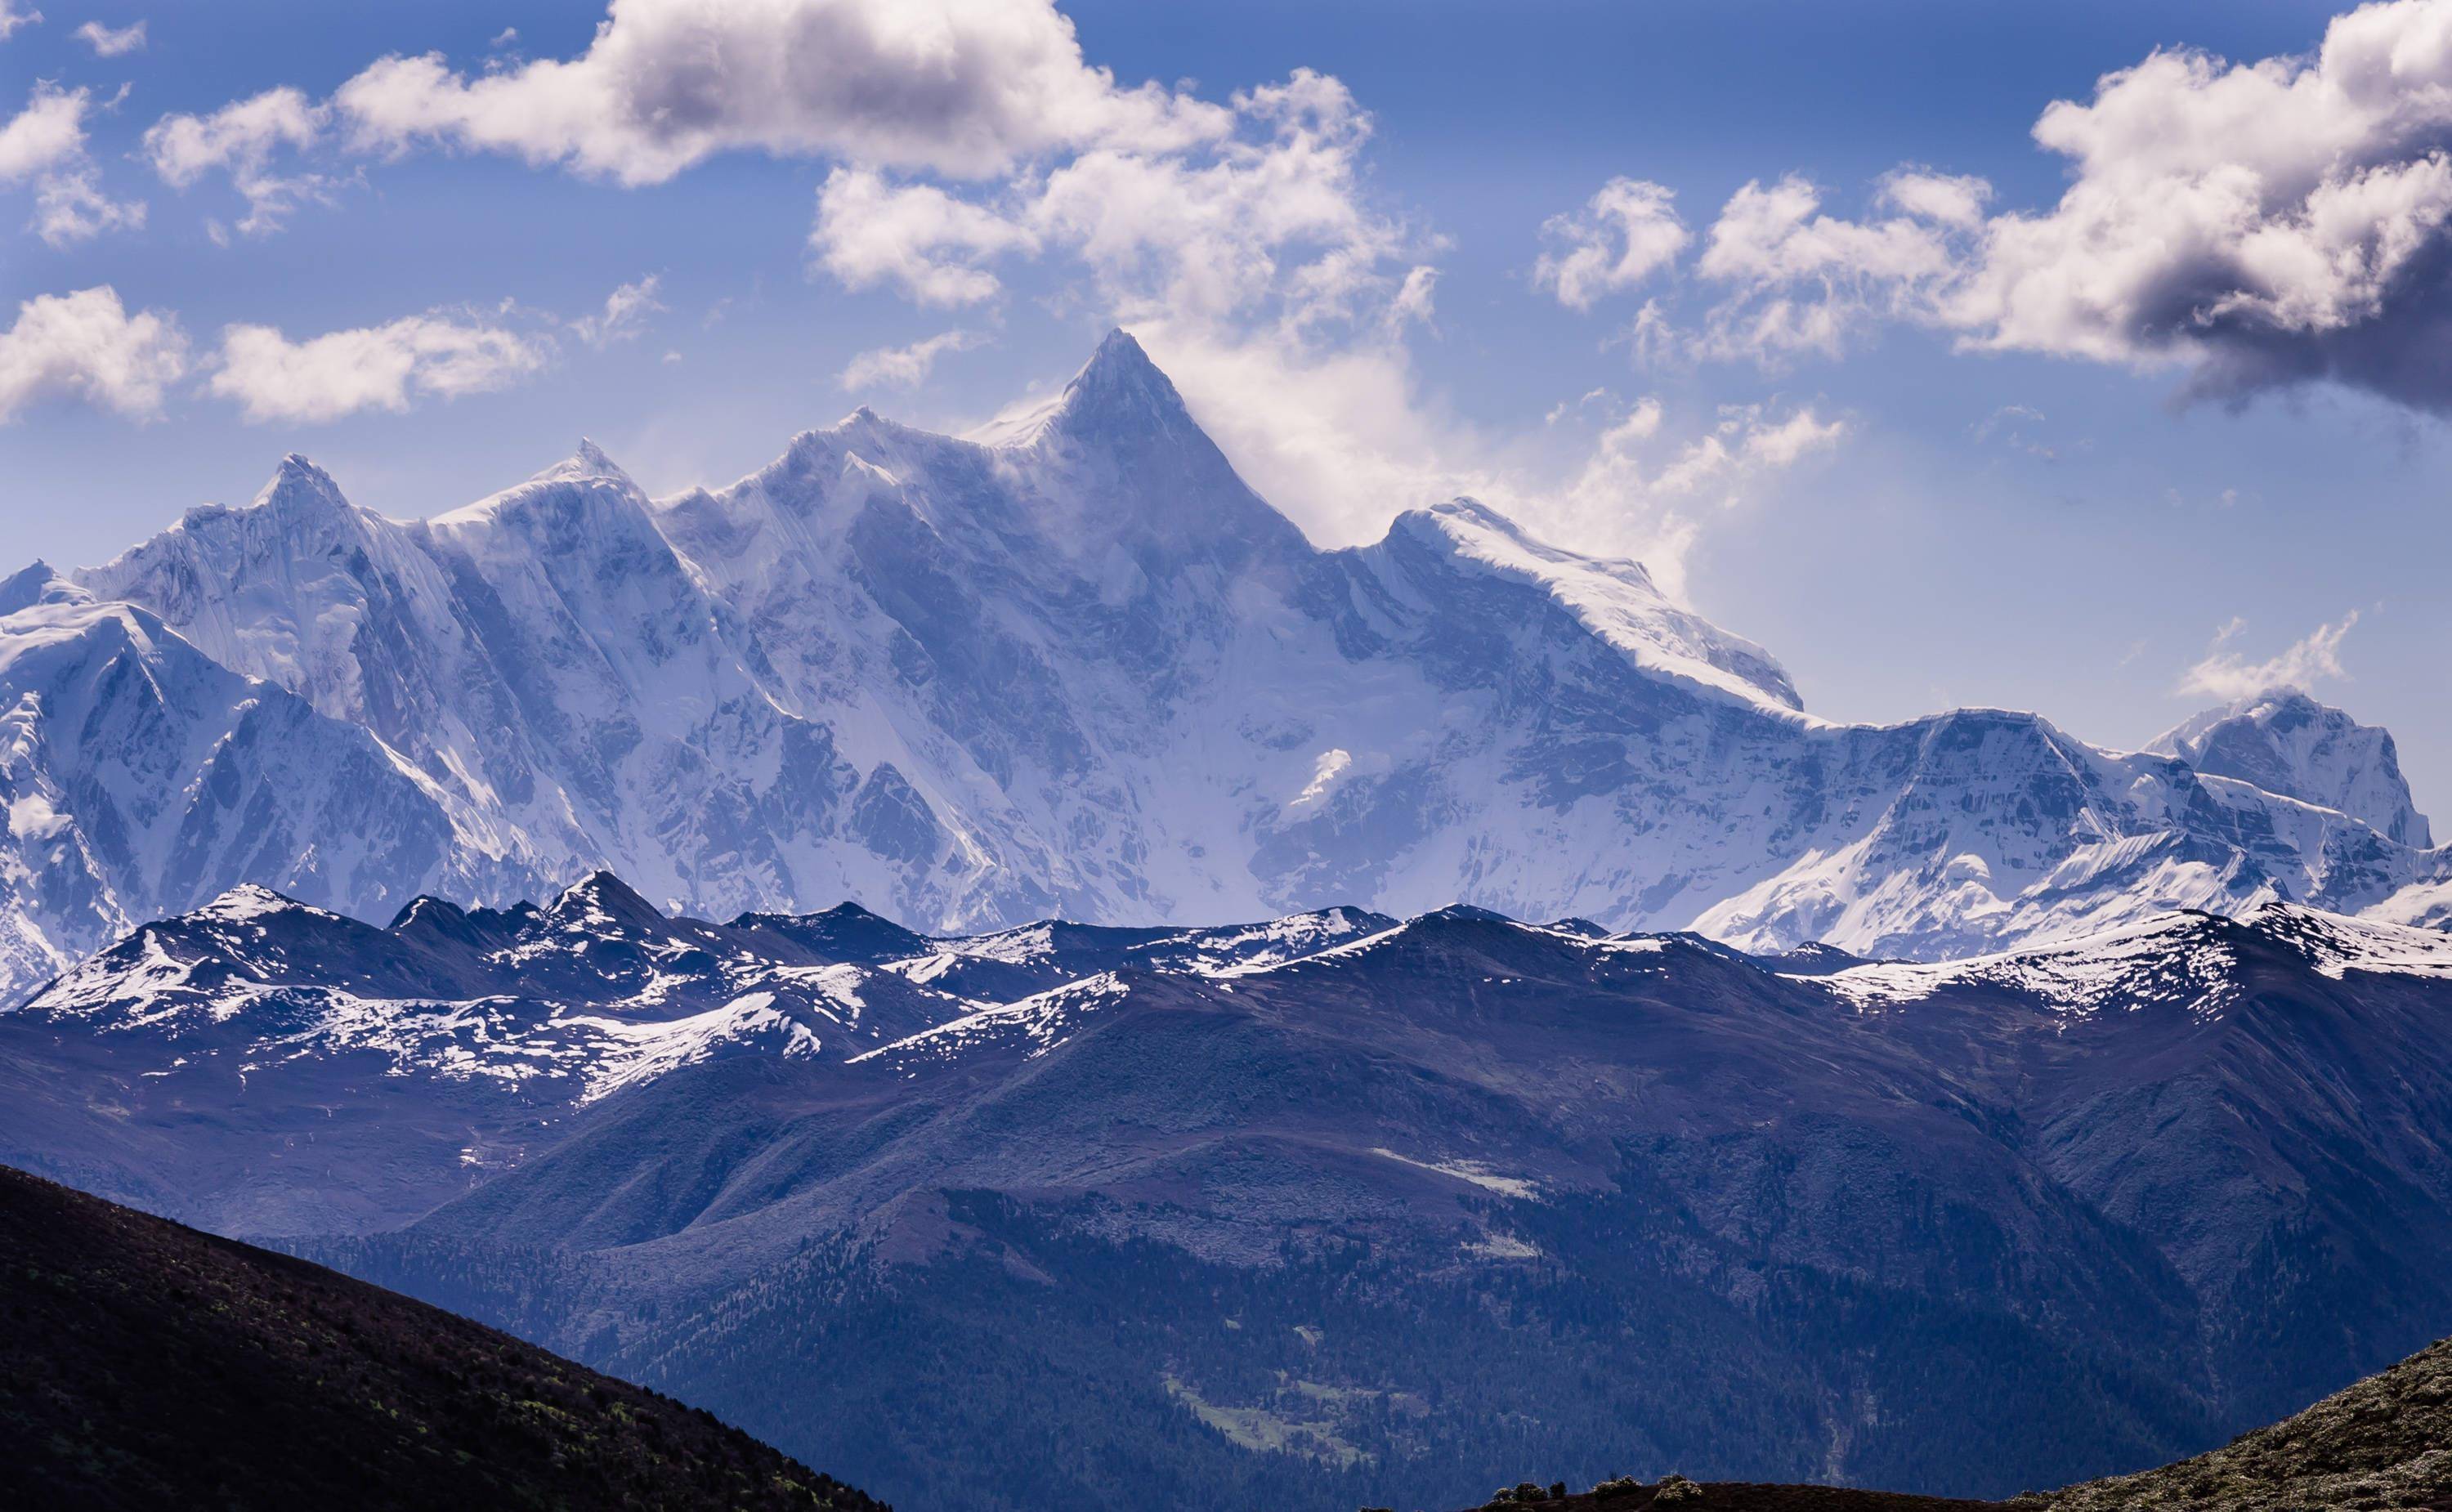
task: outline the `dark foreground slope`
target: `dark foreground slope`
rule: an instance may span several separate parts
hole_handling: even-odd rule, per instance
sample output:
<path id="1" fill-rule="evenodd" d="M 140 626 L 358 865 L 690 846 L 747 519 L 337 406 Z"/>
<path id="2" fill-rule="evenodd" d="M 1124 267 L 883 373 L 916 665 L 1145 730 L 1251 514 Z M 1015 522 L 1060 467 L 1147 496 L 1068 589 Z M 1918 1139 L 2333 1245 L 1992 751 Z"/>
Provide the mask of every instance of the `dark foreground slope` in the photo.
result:
<path id="1" fill-rule="evenodd" d="M 1674 1475 L 1649 1485 L 1628 1478 L 1603 1483 L 1585 1493 L 1559 1497 L 1530 1484 L 1489 1502 L 1487 1512 L 1638 1512 L 1659 1506 L 1685 1512 L 2314 1512 L 2314 1508 L 2452 1510 L 2452 1339 L 2447 1339 L 2279 1423 L 2244 1435 L 2222 1449 L 2149 1471 L 2085 1483 L 2049 1493 L 2027 1493 L 2005 1502 L 1971 1502 L 1814 1485 L 1696 1484 Z"/>
<path id="2" fill-rule="evenodd" d="M 0 1506 L 59 1508 L 785 1508 L 868 1512 L 881 1504 L 804 1467 L 703 1412 L 580 1366 L 471 1322 L 292 1258 L 221 1240 L 0 1167 Z"/>

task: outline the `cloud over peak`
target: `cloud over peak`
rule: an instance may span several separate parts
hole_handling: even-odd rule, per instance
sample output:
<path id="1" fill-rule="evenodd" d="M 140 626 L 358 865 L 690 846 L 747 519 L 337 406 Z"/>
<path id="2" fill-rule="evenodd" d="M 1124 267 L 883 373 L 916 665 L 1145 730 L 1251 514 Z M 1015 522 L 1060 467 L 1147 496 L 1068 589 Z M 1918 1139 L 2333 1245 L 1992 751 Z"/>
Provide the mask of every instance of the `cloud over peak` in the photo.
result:
<path id="1" fill-rule="evenodd" d="M 1223 125 L 1218 108 L 1150 84 L 1128 89 L 1084 61 L 1072 24 L 1045 0 L 616 0 L 586 50 L 572 59 L 538 59 L 473 76 L 453 70 L 439 54 L 385 57 L 344 84 L 333 100 L 360 147 L 391 152 L 427 144 L 510 154 L 631 185 L 661 183 L 719 151 L 752 149 L 975 177 L 996 174 L 1038 153 L 1113 140 L 1171 146 L 1213 134 Z"/>
<path id="2" fill-rule="evenodd" d="M 2321 679 L 2346 677 L 2340 655 L 2342 644 L 2361 617 L 2354 609 L 2338 621 L 2323 624 L 2269 659 L 2251 662 L 2236 649 L 2247 627 L 2244 618 L 2235 618 L 2218 630 L 2205 656 L 2185 672 L 2175 692 L 2184 695 L 2205 695 L 2225 702 L 2284 688 L 2309 689 Z"/>

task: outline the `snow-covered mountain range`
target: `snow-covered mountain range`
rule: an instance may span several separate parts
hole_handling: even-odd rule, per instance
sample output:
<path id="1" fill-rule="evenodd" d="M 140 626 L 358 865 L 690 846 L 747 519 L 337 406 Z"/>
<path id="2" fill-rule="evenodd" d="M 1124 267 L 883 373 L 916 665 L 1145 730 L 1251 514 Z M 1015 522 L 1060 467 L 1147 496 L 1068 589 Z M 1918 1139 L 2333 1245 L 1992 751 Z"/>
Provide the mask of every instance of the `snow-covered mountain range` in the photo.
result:
<path id="1" fill-rule="evenodd" d="M 1216 976 L 1267 968 L 1394 929 L 1397 920 L 1345 908 L 1243 926 L 1125 929 L 1046 921 L 974 936 L 925 937 L 848 903 L 816 915 L 749 914 L 726 926 L 664 914 L 609 873 L 594 873 L 543 906 L 470 910 L 421 895 L 382 929 L 246 884 L 192 912 L 148 924 L 49 983 L 21 1008 L 21 1020 L 96 1038 L 148 1061 L 148 1076 L 185 1075 L 219 1085 L 371 1063 L 384 1076 L 488 1087 L 537 1108 L 566 1112 L 721 1053 L 854 1061 L 920 1043 L 945 1044 L 1047 1007 L 1040 995 L 1065 989 L 1093 991 L 1116 970 Z"/>
<path id="2" fill-rule="evenodd" d="M 1970 709 L 1885 727 L 1815 719 L 1770 654 L 1669 602 L 1637 564 L 1557 550 L 1470 500 L 1402 515 L 1374 545 L 1322 552 L 1244 484 L 1129 335 L 1113 333 L 1053 405 L 981 440 L 927 434 L 860 411 L 729 487 L 652 501 L 594 445 L 502 494 L 431 520 L 399 522 L 352 506 L 327 474 L 292 456 L 248 507 L 206 506 L 107 565 L 61 575 L 38 564 L 0 585 L 0 996 L 18 995 L 135 927 L 253 882 L 368 920 L 425 892 L 506 904 L 609 867 L 662 904 L 712 918 L 857 900 L 917 928 L 975 931 L 1053 914 L 1103 922 L 1204 922 L 1348 904 L 1408 913 L 1459 899 L 1526 917 L 1587 916 L 1612 929 L 1691 927 L 1754 950 L 1824 940 L 1862 953 L 1942 958 L 2096 929 L 2179 906 L 2234 912 L 2276 897 L 2431 923 L 2452 865 L 2412 806 L 2387 735 L 2289 693 L 2203 717 L 2141 754 L 2099 751 L 2031 715 Z"/>
<path id="3" fill-rule="evenodd" d="M 1346 907 L 1227 926 L 1114 927 L 1048 919 L 979 934 L 924 935 L 848 903 L 817 914 L 752 913 L 725 925 L 664 913 L 612 874 L 598 872 L 544 903 L 472 909 L 420 895 L 381 929 L 254 885 L 237 886 L 195 911 L 144 925 L 0 1016 L 10 1065 L 73 1064 L 0 1124 L 0 1141 L 15 1158 L 109 1161 L 110 1144 L 76 1123 L 107 1109 L 124 1133 L 222 1107 L 220 1134 L 128 1156 L 88 1175 L 217 1227 L 307 1233 L 332 1222 L 338 1193 L 364 1207 L 339 1227 L 409 1221 L 474 1178 L 518 1166 L 571 1117 L 694 1066 L 730 1057 L 895 1081 L 1035 1056 L 1130 1001 L 1180 1005 L 1171 978 L 1226 996 L 1257 990 L 1300 962 L 1375 979 L 1421 975 L 1424 941 L 1484 935 L 1613 992 L 1730 971 L 1844 1019 L 1996 998 L 2007 1036 L 2043 1024 L 2058 1034 L 2101 1012 L 2204 1025 L 2246 998 L 2264 958 L 2314 978 L 2383 980 L 2432 999 L 2452 989 L 2452 935 L 2267 901 L 2236 917 L 2180 911 L 2057 942 L 1941 963 L 1863 960 L 1825 948 L 1750 956 L 1690 933 L 1612 933 L 1583 919 L 1533 925 L 1460 904 L 1405 920 Z M 326 1109 L 327 1159 L 366 1141 L 382 1154 L 344 1182 L 294 1154 L 282 1173 L 264 1166 L 302 1109 Z M 226 1155 L 245 1176 L 233 1194 L 192 1173 L 155 1191 L 141 1186 L 158 1166 Z M 1458 967 L 1434 947 L 1440 991 L 1506 982 Z M 416 1132 L 428 1123 L 465 1142 L 436 1145 Z"/>
<path id="4" fill-rule="evenodd" d="M 1528 1430 L 1562 1457 L 1597 1433 L 1610 1455 L 1742 1477 L 1895 1480 L 1912 1465 L 1948 1489 L 1992 1495 L 2104 1463 L 2188 1452 L 2440 1336 L 2452 1310 L 2452 1175 L 2442 1142 L 2452 1085 L 2452 935 L 2269 901 L 2229 915 L 2182 912 L 1957 962 L 1859 961 L 1828 948 L 1753 956 L 1693 934 L 1626 934 L 1453 906 L 1404 919 L 1342 909 L 1229 927 L 1115 928 L 1049 921 L 978 935 L 924 935 L 856 908 L 712 923 L 665 913 L 606 874 L 543 902 L 489 911 L 419 897 L 382 929 L 247 886 L 132 933 L 0 1016 L 0 1159 L 222 1232 L 267 1237 L 705 1403 L 801 1452 L 837 1454 L 910 1505 L 1069 1505 L 1126 1453 L 1214 1512 L 1257 1504 L 1241 1477 L 1321 1470 L 1267 1441 L 1190 1432 L 1196 1420 L 1294 1424 L 1352 1471 L 1356 1504 L 1451 1504 Z M 1057 1485 L 1000 1503 L 988 1466 L 1037 1455 Z M 1473 1392 L 1435 1389 L 1491 1359 L 1511 1363 Z"/>

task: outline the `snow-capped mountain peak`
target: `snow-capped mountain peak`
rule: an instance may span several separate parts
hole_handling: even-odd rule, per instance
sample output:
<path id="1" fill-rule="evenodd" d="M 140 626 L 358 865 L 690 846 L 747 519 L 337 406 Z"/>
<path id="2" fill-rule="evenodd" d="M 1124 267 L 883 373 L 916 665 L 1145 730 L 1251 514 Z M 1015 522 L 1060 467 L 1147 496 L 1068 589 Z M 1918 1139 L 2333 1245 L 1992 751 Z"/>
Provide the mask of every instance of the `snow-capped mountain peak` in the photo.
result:
<path id="1" fill-rule="evenodd" d="M 198 919 L 227 923 L 250 923 L 294 912 L 335 917 L 326 911 L 312 909 L 267 887 L 253 883 L 243 883 L 222 893 L 190 916 Z"/>
<path id="2" fill-rule="evenodd" d="M 1564 551 L 1470 499 L 1402 515 L 1374 545 L 1323 552 L 1247 485 L 1136 340 L 1113 332 L 1039 419 L 993 443 L 937 435 L 861 411 L 730 485 L 652 501 L 596 445 L 474 505 L 405 522 L 352 506 L 322 470 L 291 458 L 248 508 L 207 507 L 99 569 L 18 574 L 0 590 L 0 986 L 20 990 L 130 926 L 252 881 L 367 919 L 432 892 L 504 905 L 606 867 L 687 917 L 793 913 L 849 896 L 921 931 L 979 930 L 1061 915 L 1132 925 L 1271 915 L 1347 904 L 1407 913 L 1456 898 L 1525 917 L 1581 916 L 1607 930 L 1692 928 L 1767 952 L 1819 939 L 1860 953 L 1944 957 L 2083 933 L 2181 906 L 2233 913 L 2272 897 L 2433 918 L 2452 860 L 2430 850 L 2381 731 L 2282 702 L 2183 733 L 2164 755 L 2102 752 L 2031 716 L 1961 712 L 1883 727 L 1814 719 L 1768 651 L 1664 599 L 1639 563 Z"/>
<path id="3" fill-rule="evenodd" d="M 2146 750 L 2185 759 L 2205 776 L 2243 781 L 2260 790 L 2343 813 L 2395 842 L 2423 850 L 2433 846 L 2428 819 L 2416 810 L 2388 731 L 2361 724 L 2340 710 L 2323 705 L 2297 687 L 2282 687 L 2256 694 L 2193 717 L 2149 742 Z"/>
<path id="4" fill-rule="evenodd" d="M 290 530 L 329 530 L 349 524 L 357 512 L 328 473 L 301 453 L 287 454 L 271 478 L 246 508 L 266 513 Z"/>
<path id="5" fill-rule="evenodd" d="M 583 437 L 572 455 L 532 476 L 530 482 L 576 481 L 603 480 L 635 489 L 636 485 L 627 474 L 592 440 Z"/>
<path id="6" fill-rule="evenodd" d="M 627 515 L 644 516 L 647 499 L 635 482 L 590 442 L 583 441 L 575 453 L 512 487 L 433 518 L 425 523 L 435 531 L 459 537 L 490 527 L 540 532 L 611 525 Z"/>
<path id="7" fill-rule="evenodd" d="M 1001 450 L 1018 450 L 1045 444 L 1052 433 L 1079 440 L 1138 429 L 1160 431 L 1197 430 L 1174 383 L 1151 361 L 1136 338 L 1119 327 L 1108 331 L 1088 361 L 1054 398 L 1012 410 L 974 431 L 966 439 Z"/>
<path id="8" fill-rule="evenodd" d="M 71 598 L 89 598 L 82 589 L 40 559 L 0 579 L 0 617 L 11 616 L 49 599 Z"/>
<path id="9" fill-rule="evenodd" d="M 1087 363 L 1069 383 L 1049 418 L 1049 426 L 1081 439 L 1118 432 L 1181 432 L 1197 430 L 1176 385 L 1148 357 L 1137 339 L 1121 328 L 1110 329 Z"/>
<path id="10" fill-rule="evenodd" d="M 1481 571 L 1536 586 L 1578 619 L 1591 632 L 1648 672 L 1670 676 L 1769 708 L 1800 713 L 1803 705 L 1787 672 L 1761 647 L 1674 605 L 1657 590 L 1645 567 L 1631 560 L 1591 558 L 1540 542 L 1504 516 L 1473 499 L 1461 497 L 1428 508 L 1407 511 L 1391 527 Z"/>
<path id="11" fill-rule="evenodd" d="M 666 921 L 663 913 L 610 871 L 600 868 L 565 890 L 542 911 L 542 919 L 556 931 L 604 933 L 625 930 L 659 930 Z"/>

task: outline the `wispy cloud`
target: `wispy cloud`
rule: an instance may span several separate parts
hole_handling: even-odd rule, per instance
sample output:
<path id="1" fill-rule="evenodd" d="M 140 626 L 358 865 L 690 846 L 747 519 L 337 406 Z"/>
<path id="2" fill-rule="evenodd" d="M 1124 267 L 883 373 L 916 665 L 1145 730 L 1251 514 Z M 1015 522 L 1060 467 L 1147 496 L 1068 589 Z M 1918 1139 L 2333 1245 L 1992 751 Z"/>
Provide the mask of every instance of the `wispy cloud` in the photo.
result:
<path id="1" fill-rule="evenodd" d="M 657 298 L 661 283 L 660 276 L 650 274 L 634 283 L 622 284 L 611 293 L 602 313 L 572 321 L 571 328 L 581 341 L 600 349 L 620 342 L 634 339 L 644 330 L 648 317 L 667 309 Z"/>
<path id="2" fill-rule="evenodd" d="M 147 44 L 147 22 L 141 19 L 125 27 L 114 29 L 96 21 L 88 21 L 74 29 L 70 36 L 87 44 L 99 58 L 116 58 L 140 49 Z"/>
<path id="3" fill-rule="evenodd" d="M 2235 648 L 2248 628 L 2244 618 L 2235 618 L 2218 630 L 2205 656 L 2184 673 L 2176 691 L 2182 695 L 2204 695 L 2225 702 L 2284 687 L 2309 688 L 2321 679 L 2346 677 L 2340 655 L 2343 642 L 2360 618 L 2354 609 L 2336 622 L 2322 625 L 2277 655 L 2263 661 L 2249 661 Z"/>
<path id="4" fill-rule="evenodd" d="M 912 388 L 924 381 L 939 356 L 982 344 L 984 337 L 958 327 L 901 347 L 880 347 L 858 353 L 841 371 L 837 382 L 843 390 L 852 391 L 877 387 Z"/>
<path id="5" fill-rule="evenodd" d="M 90 110 L 110 108 L 112 101 L 96 107 L 87 88 L 65 88 L 49 82 L 36 82 L 25 108 L 0 127 L 0 186 L 34 181 L 37 206 L 30 226 L 53 246 L 66 246 L 110 229 L 134 227 L 143 225 L 147 208 L 142 203 L 112 200 L 102 188 L 100 170 L 88 154 L 85 123 Z"/>

